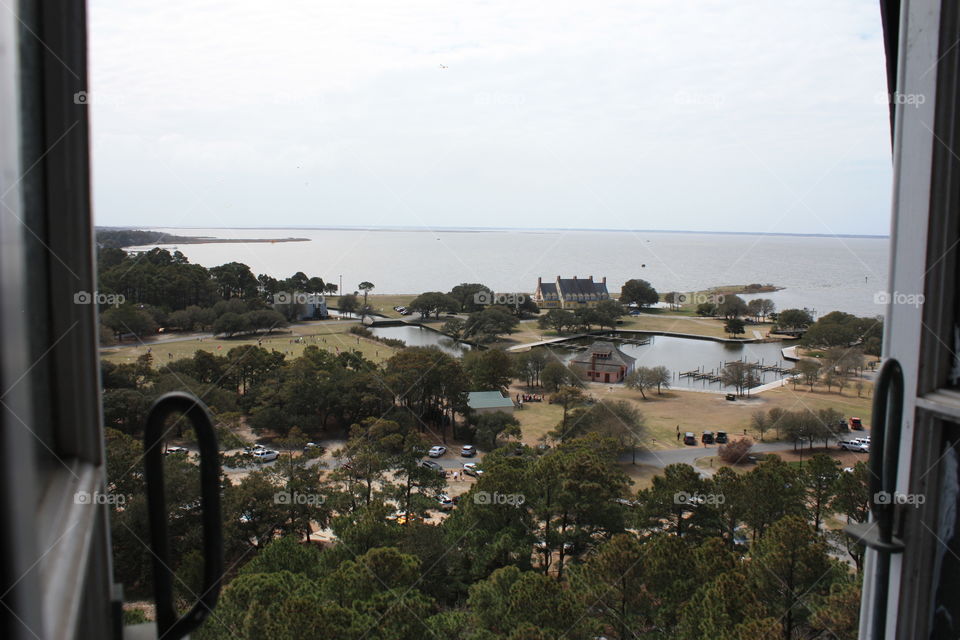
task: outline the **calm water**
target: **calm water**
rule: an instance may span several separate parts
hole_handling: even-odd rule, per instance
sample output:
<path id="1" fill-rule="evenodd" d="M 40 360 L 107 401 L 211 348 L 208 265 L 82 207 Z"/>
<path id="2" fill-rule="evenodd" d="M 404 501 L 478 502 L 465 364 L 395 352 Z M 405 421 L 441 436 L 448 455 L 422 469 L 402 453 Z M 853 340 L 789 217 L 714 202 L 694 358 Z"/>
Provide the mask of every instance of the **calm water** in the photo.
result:
<path id="1" fill-rule="evenodd" d="M 447 290 L 462 282 L 481 282 L 499 292 L 533 292 L 539 275 L 552 280 L 556 275 L 607 277 L 611 291 L 618 291 L 624 281 L 633 277 L 649 280 L 659 291 L 693 291 L 724 284 L 769 283 L 786 288 L 769 296 L 782 308 L 807 307 L 821 314 L 837 309 L 869 317 L 884 312 L 873 296 L 886 288 L 889 240 L 882 238 L 843 238 L 655 232 L 565 231 L 425 231 L 280 229 L 162 229 L 173 234 L 227 238 L 310 237 L 310 242 L 263 244 L 217 244 L 183 245 L 178 247 L 191 261 L 210 267 L 232 261 L 245 262 L 255 272 L 285 278 L 298 271 L 336 283 L 342 275 L 345 290 L 353 290 L 364 279 L 376 284 L 375 293 L 416 293 L 433 290 Z"/>
<path id="2" fill-rule="evenodd" d="M 737 344 L 663 336 L 648 336 L 651 342 L 646 345 L 619 343 L 620 350 L 636 359 L 636 366 L 666 366 L 673 374 L 672 387 L 721 390 L 721 384 L 685 377 L 678 377 L 680 373 L 696 369 L 717 373 L 728 362 L 740 360 L 780 366 L 788 369 L 792 368 L 792 362 L 782 360 L 781 348 L 785 345 L 781 342 Z M 773 372 L 759 372 L 761 384 L 776 381 L 783 376 Z M 553 348 L 552 352 L 565 361 L 573 358 L 576 353 L 569 350 Z"/>
<path id="3" fill-rule="evenodd" d="M 690 377 L 679 377 L 680 373 L 697 369 L 708 372 L 717 372 L 729 362 L 739 360 L 780 366 L 788 369 L 792 368 L 792 363 L 782 359 L 781 342 L 767 343 L 729 344 L 712 341 L 663 336 L 633 334 L 632 338 L 650 338 L 649 344 L 618 343 L 622 351 L 636 359 L 636 366 L 666 366 L 674 375 L 672 387 L 720 390 L 722 385 L 704 380 L 695 380 Z M 446 352 L 459 357 L 469 350 L 469 346 L 460 344 L 434 331 L 411 326 L 371 327 L 374 334 L 383 337 L 403 339 L 409 346 L 426 346 L 435 345 Z M 576 350 L 556 347 L 549 347 L 550 352 L 561 361 L 568 361 L 576 355 Z M 758 372 L 761 384 L 775 381 L 783 376 L 773 372 Z M 591 339 L 575 341 L 579 344 L 590 344 Z"/>
<path id="4" fill-rule="evenodd" d="M 379 337 L 390 338 L 403 340 L 407 346 L 437 346 L 442 350 L 454 356 L 462 356 L 465 352 L 470 350 L 470 345 L 459 343 L 448 337 L 434 331 L 414 326 L 387 326 L 385 327 L 373 327 L 369 330 Z"/>

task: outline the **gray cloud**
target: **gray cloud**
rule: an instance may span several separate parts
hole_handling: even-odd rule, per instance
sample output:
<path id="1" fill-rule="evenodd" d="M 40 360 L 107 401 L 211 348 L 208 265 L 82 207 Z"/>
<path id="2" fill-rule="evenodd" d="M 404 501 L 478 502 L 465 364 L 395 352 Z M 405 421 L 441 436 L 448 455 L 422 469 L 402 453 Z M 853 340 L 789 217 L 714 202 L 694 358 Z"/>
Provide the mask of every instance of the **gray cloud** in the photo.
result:
<path id="1" fill-rule="evenodd" d="M 93 0 L 90 10 L 95 203 L 98 223 L 177 226 L 338 225 L 363 224 L 691 229 L 885 234 L 888 230 L 890 166 L 882 48 L 877 4 L 864 0 L 805 2 L 740 1 L 552 2 L 225 2 L 111 3 Z"/>

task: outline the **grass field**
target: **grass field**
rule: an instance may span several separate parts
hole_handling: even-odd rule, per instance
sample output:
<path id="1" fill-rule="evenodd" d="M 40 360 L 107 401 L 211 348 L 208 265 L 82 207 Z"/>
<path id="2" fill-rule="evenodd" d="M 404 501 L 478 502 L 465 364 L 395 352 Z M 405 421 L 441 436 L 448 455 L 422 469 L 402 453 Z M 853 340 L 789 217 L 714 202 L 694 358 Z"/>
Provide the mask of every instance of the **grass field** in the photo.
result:
<path id="1" fill-rule="evenodd" d="M 841 395 L 818 386 L 812 392 L 806 387 L 799 384 L 796 390 L 789 386 L 770 390 L 733 402 L 727 401 L 723 395 L 688 391 L 669 390 L 658 396 L 655 392 L 647 394 L 646 400 L 637 392 L 618 385 L 588 385 L 585 391 L 598 400 L 623 400 L 635 405 L 644 417 L 647 440 L 644 445 L 652 449 L 676 448 L 676 427 L 682 431 L 724 430 L 733 435 L 743 435 L 744 431 L 755 440 L 759 440 L 759 434 L 750 430 L 751 413 L 776 407 L 793 411 L 835 408 L 846 416 L 859 416 L 869 429 L 871 396 L 869 382 L 865 394 L 858 398 L 855 393 L 848 390 Z M 524 403 L 524 409 L 515 413 L 521 424 L 524 443 L 535 444 L 545 434 L 556 426 L 563 416 L 561 406 L 544 403 Z M 524 392 L 524 388 L 514 385 L 510 390 L 512 396 Z M 767 432 L 763 438 L 768 441 L 777 439 L 775 432 Z"/>
<path id="2" fill-rule="evenodd" d="M 398 318 L 403 317 L 398 312 L 394 311 L 393 306 L 407 306 L 419 294 L 404 294 L 386 295 L 370 294 L 368 297 L 368 303 L 374 312 L 385 316 Z M 328 304 L 335 307 L 337 304 L 338 296 L 333 296 L 328 299 Z M 362 295 L 358 295 L 358 298 L 362 299 Z"/>
<path id="3" fill-rule="evenodd" d="M 624 316 L 622 325 L 617 326 L 621 329 L 656 331 L 663 331 L 701 335 L 713 337 L 728 338 L 729 336 L 724 329 L 724 320 L 715 318 L 690 317 L 686 318 L 664 316 L 653 314 L 645 314 L 638 316 Z M 750 339 L 756 338 L 754 331 L 759 332 L 762 337 L 766 337 L 772 325 L 771 323 L 758 323 L 745 326 L 746 333 L 739 337 Z"/>
<path id="4" fill-rule="evenodd" d="M 293 325 L 284 333 L 232 339 L 218 338 L 189 339 L 172 342 L 147 343 L 107 349 L 101 352 L 101 358 L 114 363 L 131 363 L 150 349 L 156 365 L 183 358 L 189 358 L 199 349 L 223 355 L 236 346 L 260 344 L 264 349 L 283 352 L 288 358 L 297 358 L 307 346 L 313 345 L 333 353 L 345 350 L 358 350 L 367 358 L 376 362 L 383 362 L 397 350 L 378 342 L 350 334 L 349 329 L 352 323 L 319 321 Z M 298 342 L 297 338 L 302 338 L 304 342 Z"/>

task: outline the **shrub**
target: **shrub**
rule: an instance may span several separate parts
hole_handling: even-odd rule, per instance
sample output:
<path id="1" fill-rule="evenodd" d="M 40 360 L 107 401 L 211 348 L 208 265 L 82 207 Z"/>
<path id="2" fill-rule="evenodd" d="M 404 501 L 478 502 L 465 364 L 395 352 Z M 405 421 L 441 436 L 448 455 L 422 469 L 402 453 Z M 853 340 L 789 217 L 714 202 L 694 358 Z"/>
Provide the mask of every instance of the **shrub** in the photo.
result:
<path id="1" fill-rule="evenodd" d="M 719 447 L 718 455 L 722 461 L 731 464 L 738 464 L 744 461 L 752 448 L 754 442 L 749 438 L 741 438 Z"/>

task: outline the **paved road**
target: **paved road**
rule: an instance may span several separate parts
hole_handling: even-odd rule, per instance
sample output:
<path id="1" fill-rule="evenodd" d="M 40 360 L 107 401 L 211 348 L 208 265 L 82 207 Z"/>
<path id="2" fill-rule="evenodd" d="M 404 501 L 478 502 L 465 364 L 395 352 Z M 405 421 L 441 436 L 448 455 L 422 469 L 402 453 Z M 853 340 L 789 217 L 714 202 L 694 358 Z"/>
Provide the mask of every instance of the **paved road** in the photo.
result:
<path id="1" fill-rule="evenodd" d="M 663 468 L 671 464 L 683 463 L 693 465 L 697 459 L 717 455 L 718 451 L 718 445 L 703 446 L 700 445 L 674 449 L 637 451 L 636 462 Z M 786 442 L 765 442 L 754 444 L 751 453 L 763 453 L 782 450 L 792 446 Z M 629 453 L 621 456 L 621 461 L 631 461 L 633 457 Z"/>
<path id="2" fill-rule="evenodd" d="M 655 450 L 638 450 L 636 454 L 636 463 L 662 469 L 671 464 L 687 464 L 695 467 L 696 461 L 701 458 L 716 456 L 718 452 L 718 445 L 703 446 L 699 444 L 695 446 L 686 446 L 678 448 Z M 450 446 L 445 454 L 438 458 L 429 458 L 448 471 L 462 469 L 464 463 L 472 462 L 482 465 L 483 454 L 479 453 L 470 459 L 459 455 L 459 446 Z M 777 442 L 756 442 L 751 450 L 751 454 L 758 454 L 792 449 L 790 442 L 779 441 Z M 339 466 L 328 456 L 332 451 L 342 446 L 344 441 L 329 441 L 321 443 L 327 448 L 327 456 L 309 461 L 306 466 L 311 467 L 323 462 L 331 469 Z M 253 463 L 247 467 L 237 468 L 225 467 L 225 472 L 229 475 L 277 465 L 280 460 L 267 463 Z M 620 461 L 628 464 L 634 459 L 631 453 L 621 454 Z M 702 476 L 711 476 L 716 468 L 698 469 Z M 197 454 L 195 445 L 188 445 L 193 459 Z"/>

